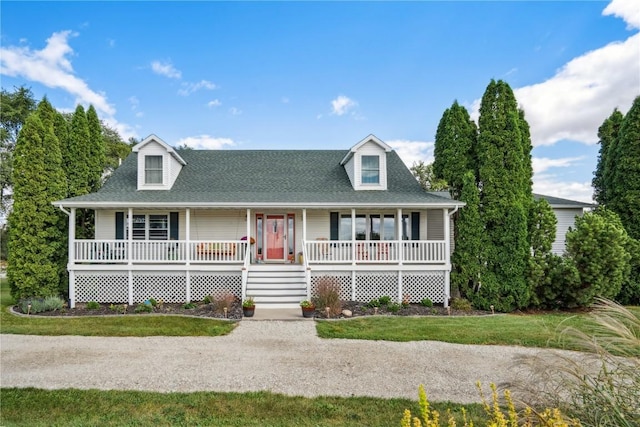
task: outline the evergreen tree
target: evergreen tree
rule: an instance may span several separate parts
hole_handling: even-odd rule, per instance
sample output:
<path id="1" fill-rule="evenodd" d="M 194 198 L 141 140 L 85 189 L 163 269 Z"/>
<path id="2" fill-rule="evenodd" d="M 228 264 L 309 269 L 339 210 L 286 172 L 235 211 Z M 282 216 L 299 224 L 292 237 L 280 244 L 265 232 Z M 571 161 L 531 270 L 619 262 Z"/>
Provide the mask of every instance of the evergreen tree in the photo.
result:
<path id="1" fill-rule="evenodd" d="M 613 146 L 608 149 L 607 156 L 611 156 L 613 170 L 609 174 L 611 178 L 605 182 L 608 207 L 618 214 L 629 236 L 640 241 L 640 114 L 640 96 L 635 99 L 631 108 L 625 116 L 621 124 L 618 136 Z"/>
<path id="2" fill-rule="evenodd" d="M 452 256 L 452 272 L 451 277 L 452 295 L 457 296 L 461 294 L 469 299 L 473 299 L 473 294 L 477 292 L 481 273 L 483 269 L 482 251 L 483 227 L 480 216 L 479 207 L 480 197 L 473 171 L 467 171 L 463 178 L 462 192 L 460 198 L 466 205 L 459 213 L 454 225 L 455 233 L 455 250 Z"/>
<path id="3" fill-rule="evenodd" d="M 64 250 L 65 239 L 60 222 L 66 219 L 51 202 L 65 197 L 64 179 L 59 148 L 52 126 L 45 126 L 39 114 L 31 114 L 19 134 L 14 153 L 14 202 L 13 209 L 9 217 L 9 250 L 8 277 L 13 297 L 17 298 L 56 295 L 60 292 L 61 284 L 59 267 L 60 263 L 60 255 Z"/>
<path id="4" fill-rule="evenodd" d="M 485 250 L 486 269 L 482 275 L 480 291 L 475 294 L 472 302 L 479 308 L 487 308 L 492 304 L 499 311 L 508 311 L 529 305 L 530 290 L 526 275 L 530 250 L 528 242 L 528 228 L 527 224 L 528 208 L 531 202 L 530 193 L 525 191 L 531 180 L 526 158 L 527 148 L 525 139 L 528 132 L 524 127 L 525 120 L 519 111 L 512 90 L 506 82 L 492 80 L 486 90 L 481 102 L 479 122 L 478 153 L 481 216 L 486 239 Z"/>
<path id="5" fill-rule="evenodd" d="M 132 146 L 123 140 L 117 131 L 102 123 L 102 132 L 104 137 L 106 148 L 105 168 L 107 175 L 117 168 L 122 160 L 126 158 L 131 151 Z"/>
<path id="6" fill-rule="evenodd" d="M 464 174 L 470 170 L 477 174 L 475 170 L 476 160 L 475 152 L 477 136 L 477 126 L 471 119 L 466 109 L 455 101 L 453 105 L 444 112 L 438 126 L 435 139 L 433 171 L 436 179 L 441 179 L 448 183 L 453 197 L 457 199 L 461 196 Z"/>
<path id="7" fill-rule="evenodd" d="M 528 226 L 529 228 L 528 234 L 531 247 L 531 256 L 529 259 L 529 264 L 527 277 L 529 281 L 529 285 L 532 291 L 532 304 L 537 306 L 554 307 L 557 299 L 557 294 L 549 292 L 550 284 L 546 279 L 550 274 L 551 266 L 555 265 L 556 260 L 551 258 L 557 257 L 551 252 L 553 241 L 555 240 L 556 232 L 557 219 L 549 203 L 545 199 L 540 199 L 532 202 L 529 212 Z"/>
<path id="8" fill-rule="evenodd" d="M 69 143 L 67 161 L 67 175 L 69 179 L 69 196 L 71 197 L 88 194 L 90 188 L 90 179 L 89 158 L 90 154 L 89 143 L 90 134 L 86 114 L 82 106 L 78 105 L 72 117 L 69 133 Z"/>
<path id="9" fill-rule="evenodd" d="M 89 131 L 89 145 L 88 149 L 89 159 L 89 177 L 90 191 L 93 192 L 98 190 L 102 184 L 102 178 L 105 168 L 106 159 L 104 138 L 102 131 L 102 126 L 95 109 L 92 104 L 87 111 L 87 119 Z"/>
<path id="10" fill-rule="evenodd" d="M 65 172 L 65 185 L 66 193 L 69 194 L 69 179 L 67 175 L 69 170 L 68 160 L 69 162 L 69 122 L 62 113 L 56 111 L 53 122 L 54 132 L 58 140 L 62 158 L 62 167 Z"/>
<path id="11" fill-rule="evenodd" d="M 615 141 L 618 135 L 620 127 L 624 117 L 621 112 L 615 109 L 611 115 L 602 123 L 598 130 L 598 134 L 600 147 L 598 159 L 592 182 L 594 189 L 594 199 L 599 205 L 607 205 L 607 182 L 611 177 L 611 171 L 613 167 L 609 158 L 609 154 L 615 150 Z"/>

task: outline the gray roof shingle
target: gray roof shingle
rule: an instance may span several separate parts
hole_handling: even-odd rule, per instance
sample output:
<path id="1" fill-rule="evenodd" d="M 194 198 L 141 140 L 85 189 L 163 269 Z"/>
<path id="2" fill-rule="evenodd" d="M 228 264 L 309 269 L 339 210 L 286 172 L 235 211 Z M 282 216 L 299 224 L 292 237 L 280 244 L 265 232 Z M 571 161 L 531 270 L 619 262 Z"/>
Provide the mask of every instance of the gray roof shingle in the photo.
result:
<path id="1" fill-rule="evenodd" d="M 137 190 L 137 153 L 131 153 L 98 192 L 65 200 L 58 204 L 66 206 L 104 206 L 110 204 L 121 206 L 127 204 L 156 206 L 177 204 L 188 206 L 269 205 L 298 206 L 323 204 L 338 206 L 361 205 L 423 205 L 427 204 L 452 206 L 463 204 L 423 190 L 396 152 L 387 153 L 388 189 L 384 191 L 378 190 L 354 191 L 345 170 L 339 163 L 349 150 L 180 150 L 179 155 L 187 162 L 170 190 Z"/>

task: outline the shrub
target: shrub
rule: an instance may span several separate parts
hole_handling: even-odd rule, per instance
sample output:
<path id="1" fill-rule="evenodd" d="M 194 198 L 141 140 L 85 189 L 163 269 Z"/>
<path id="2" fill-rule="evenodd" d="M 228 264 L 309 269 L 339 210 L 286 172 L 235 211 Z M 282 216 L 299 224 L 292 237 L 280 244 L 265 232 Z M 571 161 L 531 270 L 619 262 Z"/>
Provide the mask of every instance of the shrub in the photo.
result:
<path id="1" fill-rule="evenodd" d="M 473 308 L 471 304 L 467 299 L 463 298 L 453 298 L 451 301 L 450 305 L 452 309 L 464 311 L 469 311 Z"/>
<path id="2" fill-rule="evenodd" d="M 386 306 L 390 304 L 391 302 L 391 297 L 389 296 L 381 296 L 378 300 L 381 306 Z"/>
<path id="3" fill-rule="evenodd" d="M 100 308 L 100 304 L 98 302 L 94 301 L 89 301 L 86 305 L 86 309 L 91 310 L 96 310 Z"/>
<path id="4" fill-rule="evenodd" d="M 421 305 L 425 307 L 433 307 L 433 303 L 431 299 L 427 298 L 423 298 L 420 302 Z"/>
<path id="5" fill-rule="evenodd" d="M 229 293 L 224 293 L 218 300 L 214 302 L 216 307 L 215 308 L 220 311 L 224 311 L 224 308 L 226 308 L 228 313 L 230 311 L 233 305 L 236 301 L 237 299 L 233 294 Z"/>
<path id="6" fill-rule="evenodd" d="M 396 313 L 400 310 L 401 306 L 400 304 L 394 302 L 387 305 L 387 310 L 392 313 Z"/>
<path id="7" fill-rule="evenodd" d="M 190 302 L 188 303 L 183 304 L 182 308 L 185 309 L 189 310 L 197 308 L 196 307 L 196 305 L 194 303 Z"/>
<path id="8" fill-rule="evenodd" d="M 158 304 L 157 300 L 156 300 L 153 298 L 149 298 L 148 300 L 150 304 L 154 307 L 156 307 Z"/>
<path id="9" fill-rule="evenodd" d="M 380 307 L 380 303 L 379 299 L 372 299 L 368 304 L 367 303 L 368 307 L 372 308 L 376 307 Z"/>
<path id="10" fill-rule="evenodd" d="M 138 304 L 134 310 L 135 313 L 143 313 L 147 312 L 148 313 L 153 311 L 153 307 L 149 304 L 143 304 L 145 303 L 141 304 Z"/>
<path id="11" fill-rule="evenodd" d="M 324 276 L 317 281 L 316 290 L 315 305 L 322 310 L 329 306 L 329 315 L 334 316 L 340 315 L 342 311 L 342 304 L 339 291 L 340 289 L 339 283 L 336 278 Z"/>
<path id="12" fill-rule="evenodd" d="M 203 300 L 204 305 L 205 304 L 209 304 L 213 302 L 214 301 L 211 295 L 206 295 Z"/>
<path id="13" fill-rule="evenodd" d="M 63 308 L 65 304 L 65 301 L 61 298 L 57 296 L 48 296 L 50 297 L 45 297 L 43 303 L 44 307 L 44 311 L 52 311 L 59 310 Z"/>

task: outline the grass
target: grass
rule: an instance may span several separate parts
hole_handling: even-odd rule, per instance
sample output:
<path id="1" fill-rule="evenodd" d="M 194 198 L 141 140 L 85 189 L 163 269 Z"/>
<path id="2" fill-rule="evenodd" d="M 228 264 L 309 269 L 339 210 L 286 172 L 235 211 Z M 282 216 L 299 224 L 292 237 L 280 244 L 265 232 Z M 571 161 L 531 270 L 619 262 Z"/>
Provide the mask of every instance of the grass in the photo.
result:
<path id="1" fill-rule="evenodd" d="M 318 335 L 323 338 L 338 338 L 372 340 L 407 341 L 430 340 L 463 344 L 494 345 L 515 345 L 531 347 L 546 347 L 565 348 L 557 338 L 558 330 L 569 325 L 580 329 L 586 321 L 586 315 L 548 314 L 451 317 L 398 317 L 376 316 L 358 318 L 347 321 L 318 321 L 317 326 Z"/>
<path id="2" fill-rule="evenodd" d="M 108 317 L 93 317 L 57 318 L 16 316 L 8 313 L 8 307 L 14 304 L 7 281 L 3 279 L 0 283 L 0 333 L 11 334 L 50 335 L 110 336 L 114 337 L 133 336 L 137 337 L 156 336 L 216 336 L 225 335 L 231 332 L 237 324 L 226 321 L 174 316 L 140 316 L 128 315 Z"/>
<path id="3" fill-rule="evenodd" d="M 172 425 L 249 426 L 385 426 L 399 425 L 404 409 L 419 413 L 418 402 L 407 399 L 385 399 L 365 397 L 320 397 L 314 398 L 294 397 L 266 392 L 234 393 L 201 392 L 189 393 L 163 393 L 132 391 L 107 391 L 71 389 L 55 390 L 3 388 L 2 393 L 2 407 L 0 413 L 0 426 L 48 426 L 57 425 L 74 426 L 97 425 L 105 426 L 150 425 L 159 426 Z M 461 422 L 460 404 L 446 403 L 431 403 L 432 407 L 444 414 L 448 407 Z M 480 403 L 463 406 L 479 426 L 484 413 Z"/>

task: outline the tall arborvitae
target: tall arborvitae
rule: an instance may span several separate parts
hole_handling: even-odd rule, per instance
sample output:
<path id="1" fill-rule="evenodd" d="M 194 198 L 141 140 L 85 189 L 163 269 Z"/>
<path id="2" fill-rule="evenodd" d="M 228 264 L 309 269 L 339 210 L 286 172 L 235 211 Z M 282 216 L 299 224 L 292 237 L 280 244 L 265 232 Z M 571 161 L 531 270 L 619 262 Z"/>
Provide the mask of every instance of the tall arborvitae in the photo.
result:
<path id="1" fill-rule="evenodd" d="M 457 296 L 457 294 L 470 295 L 477 291 L 480 280 L 480 274 L 483 268 L 482 252 L 483 244 L 482 240 L 484 233 L 479 210 L 480 195 L 476 183 L 475 176 L 472 171 L 467 171 L 463 178 L 463 185 L 460 199 L 467 205 L 460 211 L 454 224 L 455 230 L 455 250 L 452 256 L 453 267 L 451 276 L 452 296 Z"/>
<path id="2" fill-rule="evenodd" d="M 58 295 L 61 289 L 61 282 L 59 266 L 59 255 L 64 249 L 64 236 L 61 230 L 60 222 L 64 220 L 60 212 L 51 202 L 65 197 L 64 173 L 61 167 L 61 155 L 52 125 L 46 126 L 37 114 L 32 114 L 27 120 L 19 135 L 14 154 L 14 184 L 13 188 L 14 202 L 13 209 L 9 217 L 9 252 L 8 275 L 13 297 L 20 298 L 38 296 Z"/>
<path id="3" fill-rule="evenodd" d="M 67 175 L 69 179 L 69 196 L 72 197 L 86 194 L 90 191 L 89 178 L 90 174 L 89 170 L 89 158 L 90 154 L 89 147 L 89 142 L 90 134 L 86 114 L 84 108 L 79 104 L 72 117 L 69 133 L 69 138 L 67 171 Z"/>
<path id="4" fill-rule="evenodd" d="M 53 122 L 54 132 L 58 140 L 62 157 L 62 167 L 65 172 L 65 187 L 68 195 L 69 189 L 69 179 L 67 175 L 69 168 L 67 163 L 69 156 L 69 122 L 62 113 L 56 111 Z"/>
<path id="5" fill-rule="evenodd" d="M 598 130 L 598 134 L 600 147 L 598 159 L 592 182 L 594 190 L 594 200 L 599 204 L 606 205 L 608 201 L 607 194 L 607 182 L 611 177 L 611 171 L 613 167 L 609 154 L 615 149 L 615 142 L 619 132 L 620 126 L 624 117 L 621 112 L 615 109 L 611 115 L 602 123 Z"/>
<path id="6" fill-rule="evenodd" d="M 507 82 L 491 80 L 482 98 L 479 121 L 478 156 L 481 216 L 484 227 L 486 268 L 481 278 L 481 283 L 479 291 L 468 296 L 478 308 L 488 308 L 491 304 L 501 311 L 510 311 L 516 308 L 527 306 L 530 296 L 530 289 L 526 277 L 526 272 L 530 253 L 527 221 L 530 192 L 524 192 L 530 180 L 530 168 L 525 161 L 527 150 L 525 139 L 528 132 L 524 127 L 524 118 L 520 113 L 513 93 Z"/>
<path id="7" fill-rule="evenodd" d="M 625 116 L 621 124 L 618 136 L 615 143 L 608 150 L 607 157 L 610 157 L 613 170 L 607 172 L 611 179 L 606 181 L 607 206 L 618 214 L 629 236 L 640 241 L 640 114 L 640 97 L 636 97 L 632 106 Z"/>
<path id="8" fill-rule="evenodd" d="M 102 126 L 95 109 L 92 104 L 87 111 L 87 118 L 89 130 L 89 177 L 90 189 L 92 192 L 96 191 L 101 187 L 102 181 L 102 177 L 104 172 L 106 159 L 105 148 L 105 143 L 102 131 Z"/>
<path id="9" fill-rule="evenodd" d="M 462 191 L 463 181 L 466 171 L 472 170 L 476 176 L 476 156 L 475 152 L 477 136 L 477 126 L 471 119 L 466 109 L 455 101 L 453 105 L 445 111 L 439 123 L 436 134 L 434 151 L 435 159 L 433 166 L 435 177 L 445 181 L 449 184 L 452 195 L 456 199 L 460 197 Z"/>

